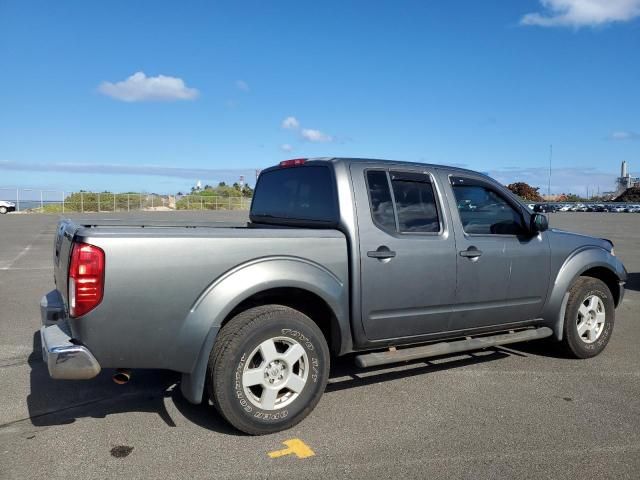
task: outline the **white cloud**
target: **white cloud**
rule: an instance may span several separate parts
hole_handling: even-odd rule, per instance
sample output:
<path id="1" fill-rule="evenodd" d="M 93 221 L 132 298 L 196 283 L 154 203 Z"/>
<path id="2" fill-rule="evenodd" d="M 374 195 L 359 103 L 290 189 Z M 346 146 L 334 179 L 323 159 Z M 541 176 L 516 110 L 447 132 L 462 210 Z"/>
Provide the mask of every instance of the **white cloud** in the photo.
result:
<path id="1" fill-rule="evenodd" d="M 285 152 L 292 152 L 294 148 L 293 147 L 292 145 L 288 144 L 285 143 L 280 146 L 280 149 Z"/>
<path id="2" fill-rule="evenodd" d="M 610 139 L 615 140 L 639 140 L 640 138 L 640 133 L 629 131 L 615 131 L 610 134 Z"/>
<path id="3" fill-rule="evenodd" d="M 136 72 L 125 80 L 119 82 L 113 83 L 105 81 L 100 84 L 98 89 L 101 93 L 121 101 L 129 102 L 150 101 L 194 100 L 199 94 L 197 89 L 187 87 L 182 79 L 175 77 L 160 75 L 153 77 L 148 77 L 142 72 Z"/>
<path id="4" fill-rule="evenodd" d="M 282 122 L 282 128 L 287 129 L 298 129 L 300 126 L 299 122 L 296 118 L 292 116 L 287 116 Z"/>
<path id="5" fill-rule="evenodd" d="M 528 13 L 522 17 L 520 23 L 524 25 L 532 25 L 546 27 L 572 27 L 577 28 L 585 26 L 596 26 L 614 22 L 628 21 L 640 16 L 640 0 L 539 0 L 544 10 L 542 13 Z"/>
<path id="6" fill-rule="evenodd" d="M 297 118 L 292 116 L 288 116 L 282 121 L 281 125 L 283 129 L 296 130 L 300 130 L 300 134 L 303 139 L 310 142 L 323 143 L 332 142 L 336 139 L 333 136 L 326 134 L 319 130 L 315 129 L 306 128 L 302 128 Z"/>
<path id="7" fill-rule="evenodd" d="M 250 90 L 249 86 L 247 82 L 243 80 L 236 80 L 235 84 L 238 89 L 242 91 L 247 92 Z"/>
<path id="8" fill-rule="evenodd" d="M 333 142 L 333 137 L 315 129 L 302 129 L 301 134 L 303 138 L 311 142 Z"/>

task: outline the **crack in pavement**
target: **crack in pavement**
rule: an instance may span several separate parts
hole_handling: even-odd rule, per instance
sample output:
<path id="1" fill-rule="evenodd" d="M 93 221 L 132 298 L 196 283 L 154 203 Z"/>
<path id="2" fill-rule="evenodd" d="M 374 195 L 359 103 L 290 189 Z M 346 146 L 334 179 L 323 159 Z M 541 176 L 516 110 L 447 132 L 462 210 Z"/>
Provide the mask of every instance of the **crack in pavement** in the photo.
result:
<path id="1" fill-rule="evenodd" d="M 3 368 L 18 366 L 28 364 L 28 357 L 24 358 L 21 358 L 11 359 L 0 361 L 0 369 Z M 8 361 L 9 362 L 14 362 L 12 363 L 4 363 Z"/>

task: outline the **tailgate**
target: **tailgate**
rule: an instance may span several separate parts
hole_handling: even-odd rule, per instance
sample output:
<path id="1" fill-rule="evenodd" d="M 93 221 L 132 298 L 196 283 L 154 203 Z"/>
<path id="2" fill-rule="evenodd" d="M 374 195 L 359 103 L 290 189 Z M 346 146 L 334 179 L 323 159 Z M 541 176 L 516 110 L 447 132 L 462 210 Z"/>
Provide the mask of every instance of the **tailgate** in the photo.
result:
<path id="1" fill-rule="evenodd" d="M 75 234 L 80 227 L 69 219 L 64 219 L 59 222 L 56 233 L 54 245 L 54 275 L 56 287 L 61 294 L 67 307 L 68 304 L 68 272 L 71 250 Z"/>

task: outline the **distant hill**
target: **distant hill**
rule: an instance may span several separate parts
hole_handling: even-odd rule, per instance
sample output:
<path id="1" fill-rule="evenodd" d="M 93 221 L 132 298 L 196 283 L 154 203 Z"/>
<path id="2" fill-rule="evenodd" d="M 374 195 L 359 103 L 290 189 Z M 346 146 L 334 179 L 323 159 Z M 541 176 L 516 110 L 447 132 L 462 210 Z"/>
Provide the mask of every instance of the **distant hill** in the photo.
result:
<path id="1" fill-rule="evenodd" d="M 640 187 L 632 187 L 625 190 L 622 194 L 615 198 L 614 202 L 640 202 Z"/>

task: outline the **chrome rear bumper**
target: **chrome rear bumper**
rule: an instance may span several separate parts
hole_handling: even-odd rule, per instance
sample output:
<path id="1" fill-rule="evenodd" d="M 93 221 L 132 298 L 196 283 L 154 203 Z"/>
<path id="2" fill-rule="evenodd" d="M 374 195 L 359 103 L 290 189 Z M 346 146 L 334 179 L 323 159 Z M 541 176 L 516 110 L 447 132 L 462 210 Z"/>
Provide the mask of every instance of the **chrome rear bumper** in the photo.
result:
<path id="1" fill-rule="evenodd" d="M 57 305 L 55 291 L 46 295 L 41 302 L 41 320 L 43 325 L 40 331 L 43 360 L 47 364 L 50 377 L 56 379 L 68 379 L 75 380 L 92 378 L 99 374 L 101 370 L 100 365 L 91 352 L 84 346 L 73 342 L 65 320 L 60 314 L 64 311 L 62 304 Z"/>

